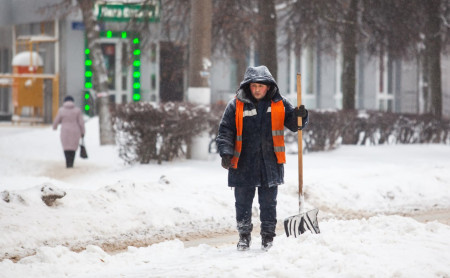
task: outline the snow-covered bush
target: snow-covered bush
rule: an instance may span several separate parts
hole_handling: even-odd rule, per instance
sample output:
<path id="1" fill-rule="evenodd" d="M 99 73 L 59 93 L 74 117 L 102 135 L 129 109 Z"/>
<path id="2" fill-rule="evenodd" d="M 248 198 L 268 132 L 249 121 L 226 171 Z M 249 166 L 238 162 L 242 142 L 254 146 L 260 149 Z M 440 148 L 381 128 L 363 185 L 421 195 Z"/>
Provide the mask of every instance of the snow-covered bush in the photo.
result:
<path id="1" fill-rule="evenodd" d="M 376 111 L 313 111 L 311 110 L 309 114 L 309 126 L 303 131 L 304 151 L 317 151 L 330 150 L 337 147 L 341 144 L 364 145 L 395 144 L 434 143 L 439 143 L 450 144 L 450 122 L 447 120 L 440 120 L 428 114 L 423 115 L 391 113 Z M 293 133 L 288 133 L 287 136 L 297 136 Z M 296 142 L 296 139 L 287 141 Z"/>
<path id="2" fill-rule="evenodd" d="M 169 161 L 176 157 L 185 156 L 191 138 L 203 131 L 209 132 L 212 140 L 210 145 L 214 145 L 214 139 L 217 134 L 219 124 L 226 104 L 220 103 L 208 107 L 184 103 L 174 103 L 170 102 L 161 104 L 143 103 L 133 103 L 118 106 L 115 112 L 115 126 L 120 157 L 129 163 L 137 162 L 145 164 L 155 159 L 159 164 L 163 161 Z M 303 145 L 304 151 L 323 151 L 335 149 L 342 144 L 363 145 L 426 143 L 439 143 L 450 144 L 450 122 L 446 120 L 439 120 L 431 115 L 402 114 L 360 110 L 348 111 L 325 111 L 309 110 L 309 125 L 303 132 Z M 297 153 L 297 134 L 286 130 L 285 134 L 288 153 Z"/>
<path id="3" fill-rule="evenodd" d="M 155 159 L 159 164 L 163 161 L 169 161 L 176 157 L 185 156 L 187 152 L 187 146 L 192 138 L 201 132 L 206 131 L 212 133 L 216 131 L 218 113 L 211 112 L 212 108 L 188 103 L 178 103 L 170 102 L 158 104 L 141 102 L 137 103 L 131 103 L 117 106 L 114 113 L 114 125 L 116 132 L 116 140 L 119 147 L 119 156 L 128 163 L 133 163 L 138 162 L 142 164 L 146 164 Z"/>

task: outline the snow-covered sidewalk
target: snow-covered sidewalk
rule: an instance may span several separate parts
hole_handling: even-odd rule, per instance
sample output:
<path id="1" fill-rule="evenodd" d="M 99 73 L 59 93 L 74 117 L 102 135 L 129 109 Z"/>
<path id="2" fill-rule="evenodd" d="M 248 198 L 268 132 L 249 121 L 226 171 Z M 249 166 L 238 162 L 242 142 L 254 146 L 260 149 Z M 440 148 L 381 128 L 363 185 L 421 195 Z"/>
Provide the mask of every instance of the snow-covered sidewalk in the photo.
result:
<path id="1" fill-rule="evenodd" d="M 305 234 L 298 238 L 277 237 L 275 246 L 267 252 L 260 251 L 258 237 L 254 238 L 252 249 L 247 252 L 237 252 L 234 245 L 215 247 L 207 245 L 201 245 L 197 247 L 185 248 L 182 242 L 177 240 L 164 242 L 145 248 L 130 247 L 127 252 L 110 256 L 97 246 L 90 246 L 81 253 L 70 252 L 66 247 L 59 246 L 54 248 L 40 247 L 36 255 L 23 259 L 17 265 L 8 260 L 0 263 L 3 277 L 148 277 L 370 277 L 450 277 L 449 263 L 450 259 L 449 247 L 450 229 L 447 225 L 436 223 L 422 224 L 410 219 L 396 216 L 381 216 L 363 220 L 342 221 L 332 220 L 321 223 L 322 233 L 318 235 Z"/>
<path id="2" fill-rule="evenodd" d="M 297 238 L 288 238 L 281 232 L 275 239 L 275 246 L 268 252 L 260 251 L 260 237 L 254 232 L 251 252 L 237 252 L 234 243 L 186 247 L 182 241 L 170 239 L 205 235 L 234 229 L 234 194 L 226 185 L 227 172 L 220 167 L 220 159 L 212 154 L 209 161 L 182 160 L 146 165 L 124 165 L 113 146 L 100 147 L 98 141 L 98 120 L 92 119 L 87 124 L 86 142 L 89 160 L 76 159 L 74 169 L 66 169 L 58 135 L 47 126 L 34 128 L 0 125 L 0 196 L 9 196 L 0 200 L 0 258 L 21 257 L 35 253 L 16 262 L 6 259 L 0 262 L 0 277 L 279 277 L 450 277 L 450 226 L 436 222 L 422 223 L 412 219 L 388 214 L 444 208 L 450 208 L 450 147 L 442 145 L 374 146 L 344 146 L 332 152 L 311 153 L 304 155 L 304 179 L 308 206 L 320 208 L 319 222 L 322 233 L 318 235 L 305 234 Z M 297 160 L 295 155 L 289 155 L 286 167 L 285 185 L 280 186 L 278 201 L 278 217 L 280 222 L 286 217 L 298 213 L 297 192 Z M 145 242 L 163 241 L 148 247 L 130 247 L 124 252 L 110 255 L 100 248 L 134 241 Z M 49 208 L 41 199 L 43 185 L 65 192 L 65 196 Z M 367 219 L 337 220 L 346 215 L 376 215 Z M 257 203 L 254 203 L 254 224 L 259 225 Z"/>

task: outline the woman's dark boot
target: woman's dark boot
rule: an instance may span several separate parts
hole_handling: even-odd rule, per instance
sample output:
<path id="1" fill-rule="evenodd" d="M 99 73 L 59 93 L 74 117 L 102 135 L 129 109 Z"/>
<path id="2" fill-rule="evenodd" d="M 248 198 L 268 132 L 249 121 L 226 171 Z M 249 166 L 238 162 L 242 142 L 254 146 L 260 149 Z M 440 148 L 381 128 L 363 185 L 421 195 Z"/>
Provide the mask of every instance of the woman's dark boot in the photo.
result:
<path id="1" fill-rule="evenodd" d="M 75 153 L 77 152 L 73 151 L 64 151 L 65 156 L 66 160 L 66 167 L 69 168 L 73 168 L 75 156 Z"/>

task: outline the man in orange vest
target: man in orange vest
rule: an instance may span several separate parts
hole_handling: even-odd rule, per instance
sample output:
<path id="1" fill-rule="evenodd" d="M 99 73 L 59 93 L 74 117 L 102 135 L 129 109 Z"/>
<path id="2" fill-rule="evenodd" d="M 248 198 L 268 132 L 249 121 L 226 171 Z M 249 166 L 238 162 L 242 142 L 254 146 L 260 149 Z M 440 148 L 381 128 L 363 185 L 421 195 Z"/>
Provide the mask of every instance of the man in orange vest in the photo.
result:
<path id="1" fill-rule="evenodd" d="M 277 83 L 265 65 L 257 67 L 249 67 L 246 71 L 235 98 L 228 103 L 220 123 L 218 135 L 216 140 L 222 160 L 222 166 L 228 170 L 228 186 L 234 187 L 237 228 L 240 237 L 236 248 L 241 251 L 248 250 L 251 242 L 252 222 L 252 203 L 257 187 L 260 213 L 262 243 L 261 248 L 267 251 L 272 245 L 277 221 L 276 212 L 278 185 L 284 184 L 284 169 L 283 165 L 286 161 L 284 139 L 284 126 L 296 133 L 298 129 L 297 117 L 302 117 L 302 127 L 306 127 L 308 120 L 308 112 L 303 105 L 295 108 L 280 94 Z"/>

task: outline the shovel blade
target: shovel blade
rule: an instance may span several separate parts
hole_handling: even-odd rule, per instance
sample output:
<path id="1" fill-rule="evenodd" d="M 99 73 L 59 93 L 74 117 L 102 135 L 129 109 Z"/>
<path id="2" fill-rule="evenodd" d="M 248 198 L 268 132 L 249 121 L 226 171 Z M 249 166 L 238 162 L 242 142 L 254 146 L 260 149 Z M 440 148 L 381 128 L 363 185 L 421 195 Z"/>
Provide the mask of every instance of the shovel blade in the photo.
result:
<path id="1" fill-rule="evenodd" d="M 292 236 L 296 237 L 305 232 L 309 230 L 311 233 L 316 234 L 320 233 L 319 225 L 318 224 L 317 216 L 319 209 L 314 209 L 307 212 L 296 215 L 289 217 L 284 220 L 284 224 L 285 230 L 287 237 Z"/>

